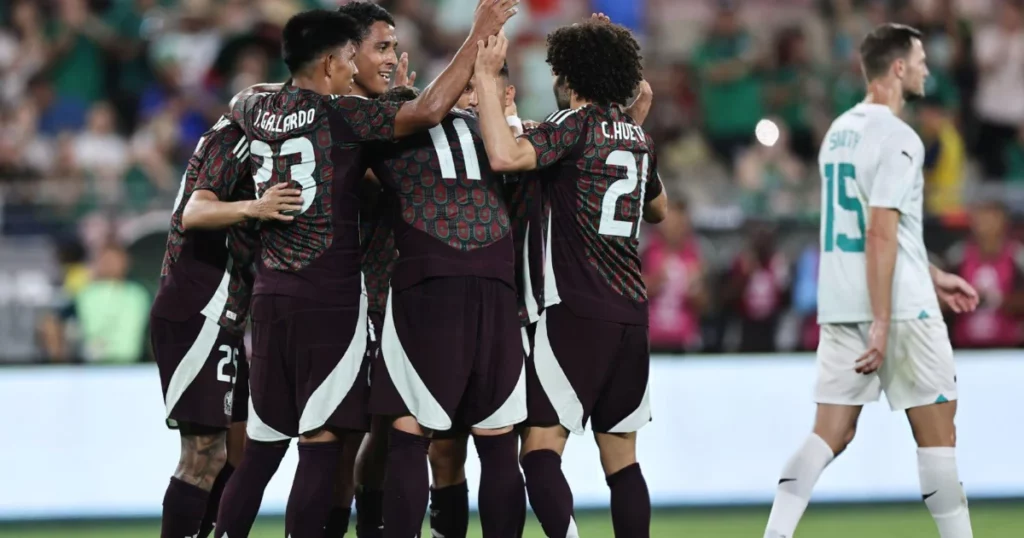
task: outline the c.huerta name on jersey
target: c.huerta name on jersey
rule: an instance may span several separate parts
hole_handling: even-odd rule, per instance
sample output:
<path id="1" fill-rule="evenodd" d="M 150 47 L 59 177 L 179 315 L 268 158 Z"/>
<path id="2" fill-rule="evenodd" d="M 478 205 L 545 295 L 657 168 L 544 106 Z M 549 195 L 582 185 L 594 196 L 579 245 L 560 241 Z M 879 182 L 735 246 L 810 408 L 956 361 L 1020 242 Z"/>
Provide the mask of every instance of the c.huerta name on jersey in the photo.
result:
<path id="1" fill-rule="evenodd" d="M 306 126 L 313 122 L 315 117 L 316 109 L 308 109 L 289 114 L 284 116 L 267 112 L 262 112 L 259 117 L 258 125 L 259 129 L 268 132 L 282 133 Z"/>
<path id="2" fill-rule="evenodd" d="M 607 138 L 612 138 L 621 140 L 640 141 L 646 140 L 644 130 L 639 126 L 623 122 L 614 122 L 611 134 L 608 128 L 609 122 L 602 122 L 601 127 L 603 135 Z"/>

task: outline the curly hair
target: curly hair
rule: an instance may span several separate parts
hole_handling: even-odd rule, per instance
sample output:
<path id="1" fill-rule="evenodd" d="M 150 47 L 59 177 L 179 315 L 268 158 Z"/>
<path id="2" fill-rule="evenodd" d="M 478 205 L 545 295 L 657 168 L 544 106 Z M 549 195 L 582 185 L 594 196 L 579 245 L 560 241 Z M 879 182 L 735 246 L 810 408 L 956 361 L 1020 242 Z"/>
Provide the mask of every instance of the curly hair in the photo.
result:
<path id="1" fill-rule="evenodd" d="M 631 32 L 623 26 L 592 20 L 583 23 L 562 27 L 547 36 L 547 61 L 556 76 L 564 78 L 568 85 L 580 98 L 600 104 L 624 104 L 632 97 L 643 78 L 640 47 Z"/>

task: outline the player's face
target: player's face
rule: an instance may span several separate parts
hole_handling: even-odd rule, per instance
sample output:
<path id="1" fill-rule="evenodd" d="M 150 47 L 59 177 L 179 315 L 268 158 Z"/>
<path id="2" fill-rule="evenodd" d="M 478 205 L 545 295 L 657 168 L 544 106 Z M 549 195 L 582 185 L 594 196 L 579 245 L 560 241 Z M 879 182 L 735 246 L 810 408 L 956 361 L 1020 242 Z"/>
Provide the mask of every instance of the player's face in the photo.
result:
<path id="1" fill-rule="evenodd" d="M 331 94 L 336 95 L 346 95 L 352 93 L 354 82 L 354 78 L 359 72 L 355 62 L 357 50 L 354 43 L 349 43 L 335 51 L 329 58 L 329 81 Z"/>
<path id="2" fill-rule="evenodd" d="M 369 34 L 363 41 L 356 56 L 356 65 L 358 69 L 358 74 L 355 78 L 355 91 L 366 97 L 374 98 L 386 92 L 390 86 L 393 72 L 398 62 L 397 51 L 397 40 L 394 27 L 382 21 L 377 21 L 371 26 Z"/>
<path id="3" fill-rule="evenodd" d="M 994 205 L 986 205 L 978 208 L 973 211 L 971 217 L 971 227 L 974 235 L 980 239 L 987 239 L 995 237 L 1005 232 L 1006 226 L 1006 217 L 1002 208 Z"/>
<path id="4" fill-rule="evenodd" d="M 559 110 L 567 110 L 571 108 L 571 94 L 567 83 L 564 78 L 555 75 L 553 88 L 557 106 Z"/>
<path id="5" fill-rule="evenodd" d="M 925 93 L 925 84 L 926 80 L 929 75 L 929 71 L 926 62 L 926 56 L 922 42 L 918 39 L 914 39 L 912 43 L 912 48 L 905 62 L 905 66 L 903 70 L 902 81 L 904 96 L 905 100 L 912 100 L 916 98 L 923 97 Z"/>
<path id="6" fill-rule="evenodd" d="M 456 104 L 457 108 L 468 110 L 475 109 L 478 103 L 477 95 L 472 82 L 470 82 L 466 87 Z"/>

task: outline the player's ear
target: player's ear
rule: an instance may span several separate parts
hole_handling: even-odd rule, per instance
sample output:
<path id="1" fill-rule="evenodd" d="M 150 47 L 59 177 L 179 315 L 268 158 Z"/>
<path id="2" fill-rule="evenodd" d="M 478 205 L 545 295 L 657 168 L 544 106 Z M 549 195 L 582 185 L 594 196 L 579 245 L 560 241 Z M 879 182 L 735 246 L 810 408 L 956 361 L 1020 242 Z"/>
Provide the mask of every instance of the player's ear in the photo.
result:
<path id="1" fill-rule="evenodd" d="M 515 103 L 515 99 L 517 94 L 516 86 L 509 84 L 506 88 L 505 103 L 506 107 L 510 106 Z"/>

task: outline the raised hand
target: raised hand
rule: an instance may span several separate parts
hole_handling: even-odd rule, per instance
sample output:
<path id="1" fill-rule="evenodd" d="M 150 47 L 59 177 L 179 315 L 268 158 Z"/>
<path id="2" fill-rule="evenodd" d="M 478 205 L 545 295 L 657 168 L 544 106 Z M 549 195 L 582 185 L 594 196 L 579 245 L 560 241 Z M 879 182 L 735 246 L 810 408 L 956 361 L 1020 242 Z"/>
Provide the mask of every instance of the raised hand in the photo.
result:
<path id="1" fill-rule="evenodd" d="M 644 79 L 639 86 L 639 91 L 636 100 L 626 109 L 626 113 L 630 115 L 636 123 L 642 125 L 650 112 L 653 101 L 653 91 L 649 83 Z"/>
<path id="2" fill-rule="evenodd" d="M 396 67 L 395 75 L 393 78 L 393 87 L 399 87 L 403 86 L 414 87 L 416 76 L 416 71 L 409 73 L 409 60 L 408 53 L 403 52 Z"/>
<path id="3" fill-rule="evenodd" d="M 498 76 L 505 62 L 508 45 L 508 41 L 503 32 L 501 32 L 496 36 L 492 36 L 488 38 L 487 42 L 481 41 L 478 42 L 478 51 L 475 69 L 476 75 L 496 77 Z"/>
<path id="4" fill-rule="evenodd" d="M 479 41 L 498 34 L 508 20 L 518 12 L 519 0 L 480 0 L 475 12 L 471 35 Z"/>
<path id="5" fill-rule="evenodd" d="M 302 210 L 301 190 L 289 187 L 287 183 L 280 183 L 269 188 L 258 199 L 254 200 L 246 214 L 250 218 L 258 219 L 262 221 L 274 220 L 288 222 L 294 220 L 294 216 L 286 214 L 290 212 L 298 212 Z"/>

